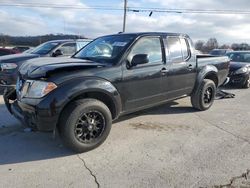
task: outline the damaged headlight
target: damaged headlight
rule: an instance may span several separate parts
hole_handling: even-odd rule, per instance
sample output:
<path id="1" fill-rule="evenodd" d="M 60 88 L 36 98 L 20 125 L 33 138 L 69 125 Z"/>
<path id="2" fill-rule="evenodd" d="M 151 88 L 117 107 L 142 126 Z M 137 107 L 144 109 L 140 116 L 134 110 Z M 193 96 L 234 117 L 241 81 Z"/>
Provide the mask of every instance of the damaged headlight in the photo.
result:
<path id="1" fill-rule="evenodd" d="M 22 89 L 21 94 L 22 97 L 33 98 L 41 98 L 43 97 L 52 91 L 57 88 L 56 84 L 52 83 L 54 82 L 37 81 L 33 81 L 27 80 L 24 85 Z"/>

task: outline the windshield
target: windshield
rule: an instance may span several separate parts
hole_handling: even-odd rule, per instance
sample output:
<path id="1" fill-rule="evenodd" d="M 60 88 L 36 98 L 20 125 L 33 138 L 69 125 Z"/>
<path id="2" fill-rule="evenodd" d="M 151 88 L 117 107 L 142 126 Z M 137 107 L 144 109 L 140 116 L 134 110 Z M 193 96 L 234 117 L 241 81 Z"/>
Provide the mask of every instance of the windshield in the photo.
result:
<path id="1" fill-rule="evenodd" d="M 29 53 L 33 54 L 44 55 L 48 54 L 52 50 L 57 47 L 60 43 L 56 42 L 48 42 L 44 43 L 35 48 L 30 52 Z"/>
<path id="2" fill-rule="evenodd" d="M 131 43 L 132 42 L 134 38 L 131 36 L 127 35 L 118 35 L 116 36 L 107 36 L 99 38 L 90 43 L 76 54 L 74 57 L 76 58 L 87 59 L 95 61 L 102 63 L 114 63 L 126 49 Z"/>
<path id="3" fill-rule="evenodd" d="M 230 53 L 226 55 L 231 59 L 231 61 L 240 62 L 245 62 L 250 63 L 250 52 L 248 53 Z"/>

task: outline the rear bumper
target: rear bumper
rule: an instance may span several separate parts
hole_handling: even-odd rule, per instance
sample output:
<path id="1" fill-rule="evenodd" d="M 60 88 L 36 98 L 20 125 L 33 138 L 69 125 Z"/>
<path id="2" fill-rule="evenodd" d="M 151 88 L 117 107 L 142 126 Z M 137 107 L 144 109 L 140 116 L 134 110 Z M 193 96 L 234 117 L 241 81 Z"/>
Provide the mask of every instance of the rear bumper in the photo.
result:
<path id="1" fill-rule="evenodd" d="M 58 116 L 54 114 L 47 114 L 42 111 L 38 108 L 34 106 L 23 103 L 15 99 L 14 102 L 11 102 L 15 95 L 15 89 L 13 89 L 9 91 L 5 90 L 4 97 L 5 104 L 10 113 L 24 125 L 33 129 L 40 131 L 51 131 L 55 129 Z M 44 116 L 40 115 L 43 114 Z"/>

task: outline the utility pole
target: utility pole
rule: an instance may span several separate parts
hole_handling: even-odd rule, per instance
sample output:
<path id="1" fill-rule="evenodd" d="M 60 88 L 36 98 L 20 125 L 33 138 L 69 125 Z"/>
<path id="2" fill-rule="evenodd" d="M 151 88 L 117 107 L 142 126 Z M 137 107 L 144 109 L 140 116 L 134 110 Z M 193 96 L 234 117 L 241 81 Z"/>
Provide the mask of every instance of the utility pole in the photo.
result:
<path id="1" fill-rule="evenodd" d="M 64 35 L 66 35 L 66 24 L 65 17 L 63 17 L 63 22 L 64 26 L 63 30 L 64 28 Z"/>
<path id="2" fill-rule="evenodd" d="M 123 25 L 123 32 L 125 32 L 126 28 L 126 23 L 127 9 L 127 0 L 124 0 L 124 12 Z"/>

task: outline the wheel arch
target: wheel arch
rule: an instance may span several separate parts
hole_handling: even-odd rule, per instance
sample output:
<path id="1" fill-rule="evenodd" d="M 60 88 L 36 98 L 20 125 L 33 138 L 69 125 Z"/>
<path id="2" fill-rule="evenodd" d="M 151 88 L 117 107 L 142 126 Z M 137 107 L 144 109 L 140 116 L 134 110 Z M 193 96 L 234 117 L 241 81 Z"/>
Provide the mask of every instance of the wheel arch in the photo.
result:
<path id="1" fill-rule="evenodd" d="M 215 84 L 217 88 L 219 84 L 218 71 L 218 69 L 213 65 L 207 65 L 205 66 L 199 70 L 197 77 L 195 86 L 192 93 L 196 92 L 198 88 L 199 88 L 201 84 L 204 79 L 208 79 L 213 81 Z"/>
<path id="2" fill-rule="evenodd" d="M 46 98 L 46 102 L 45 100 L 44 102 L 46 105 L 51 103 L 51 101 L 56 101 L 56 105 L 57 109 L 55 109 L 57 114 L 57 122 L 55 123 L 55 127 L 58 127 L 63 112 L 65 108 L 74 101 L 81 99 L 87 98 L 91 98 L 99 100 L 102 102 L 109 108 L 112 115 L 112 119 L 116 119 L 119 115 L 121 113 L 121 109 L 122 107 L 120 95 L 118 91 L 114 85 L 110 82 L 106 80 L 96 78 L 92 78 L 88 79 L 77 79 L 71 80 L 61 85 L 51 96 Z"/>
<path id="3" fill-rule="evenodd" d="M 78 94 L 73 97 L 68 101 L 65 103 L 62 109 L 60 114 L 59 119 L 61 118 L 61 115 L 64 109 L 73 102 L 82 99 L 87 98 L 91 98 L 96 99 L 104 103 L 109 109 L 112 115 L 112 119 L 116 119 L 119 114 L 120 113 L 118 104 L 116 104 L 115 100 L 110 95 L 103 91 L 99 90 L 88 90 L 90 91 L 85 91 Z"/>
<path id="4" fill-rule="evenodd" d="M 214 72 L 210 72 L 206 74 L 203 79 L 207 79 L 212 80 L 215 84 L 217 88 L 218 86 L 218 78 L 217 73 Z"/>

